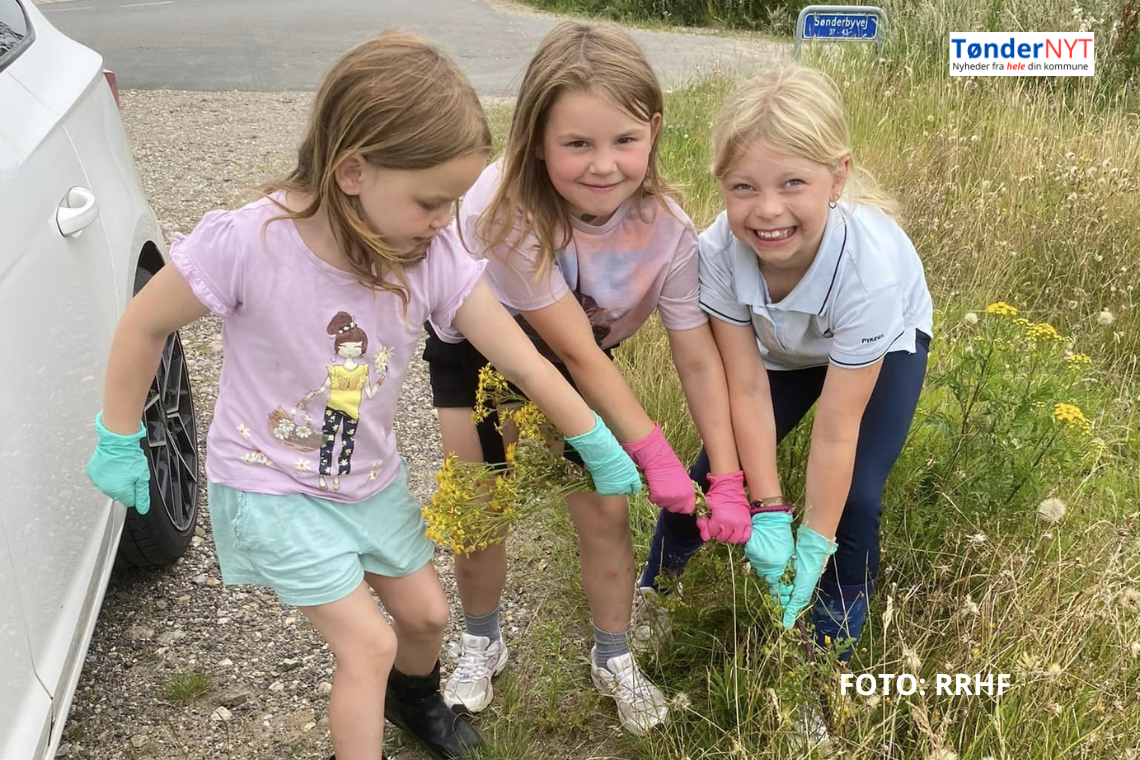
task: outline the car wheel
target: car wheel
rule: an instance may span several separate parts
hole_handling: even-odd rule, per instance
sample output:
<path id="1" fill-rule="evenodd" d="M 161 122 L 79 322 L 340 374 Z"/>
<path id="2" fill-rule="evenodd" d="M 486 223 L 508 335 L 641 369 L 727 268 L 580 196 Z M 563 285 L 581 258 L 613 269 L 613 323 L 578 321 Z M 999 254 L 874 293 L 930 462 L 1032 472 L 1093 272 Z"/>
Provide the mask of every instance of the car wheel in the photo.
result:
<path id="1" fill-rule="evenodd" d="M 180 338 L 176 331 L 167 339 L 155 377 L 148 392 L 142 420 L 147 433 L 140 443 L 149 462 L 151 509 L 143 516 L 133 508 L 128 509 L 118 555 L 120 562 L 129 566 L 160 566 L 172 563 L 184 553 L 193 535 L 198 521 L 199 465 L 196 422 L 190 379 Z M 136 276 L 135 294 L 152 278 L 151 273 L 140 270 Z"/>

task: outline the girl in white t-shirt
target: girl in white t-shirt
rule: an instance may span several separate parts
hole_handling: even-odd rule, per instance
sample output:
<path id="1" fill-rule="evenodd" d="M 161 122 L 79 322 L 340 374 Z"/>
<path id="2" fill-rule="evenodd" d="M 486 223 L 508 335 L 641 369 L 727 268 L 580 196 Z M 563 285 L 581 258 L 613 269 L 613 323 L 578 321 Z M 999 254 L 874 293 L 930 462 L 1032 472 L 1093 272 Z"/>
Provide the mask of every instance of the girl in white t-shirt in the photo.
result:
<path id="1" fill-rule="evenodd" d="M 820 646 L 829 641 L 846 660 L 862 628 L 879 563 L 879 525 L 884 484 L 906 440 L 924 379 L 932 325 L 932 305 L 921 262 L 908 238 L 893 218 L 894 202 L 854 165 L 847 123 L 838 90 L 825 74 L 793 65 L 751 79 L 723 105 L 715 134 L 714 174 L 721 183 L 726 209 L 700 237 L 700 304 L 709 315 L 728 379 L 733 425 L 752 501 L 752 533 L 745 552 L 783 607 L 783 626 L 790 628 L 819 591 L 810 617 Z M 793 506 L 782 495 L 776 461 L 776 444 L 816 405 L 801 522 L 793 540 Z M 677 574 L 702 543 L 692 517 L 661 513 L 643 583 L 652 583 L 661 570 Z M 780 582 L 787 562 L 794 561 L 794 585 Z"/>

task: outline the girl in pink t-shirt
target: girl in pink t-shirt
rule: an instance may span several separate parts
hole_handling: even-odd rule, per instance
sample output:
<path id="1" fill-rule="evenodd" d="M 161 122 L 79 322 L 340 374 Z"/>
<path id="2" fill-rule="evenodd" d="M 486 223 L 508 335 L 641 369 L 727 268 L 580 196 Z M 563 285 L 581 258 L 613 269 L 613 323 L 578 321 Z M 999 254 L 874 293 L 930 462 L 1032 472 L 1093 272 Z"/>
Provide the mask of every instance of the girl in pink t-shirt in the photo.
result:
<path id="1" fill-rule="evenodd" d="M 539 46 L 522 81 L 504 157 L 486 170 L 462 202 L 458 224 L 465 244 L 487 262 L 488 281 L 498 297 L 601 414 L 646 476 L 650 501 L 670 512 L 692 513 L 695 493 L 686 470 L 610 359 L 609 350 L 635 333 L 656 309 L 667 331 L 672 353 L 694 419 L 712 460 L 708 497 L 713 517 L 702 521 L 704 536 L 741 544 L 750 536 L 750 516 L 733 437 L 725 376 L 707 320 L 698 303 L 698 240 L 689 220 L 671 197 L 658 169 L 656 142 L 662 122 L 663 93 L 639 46 L 624 32 L 612 26 L 565 22 L 555 27 Z M 662 722 L 668 712 L 661 692 L 639 671 L 630 652 L 629 629 L 635 596 L 643 610 L 654 591 L 634 587 L 632 544 L 626 498 L 576 492 L 566 500 L 579 535 L 582 579 L 594 624 L 593 679 L 599 690 L 615 699 L 623 727 L 639 735 Z M 502 670 L 508 656 L 498 625 L 498 607 L 506 576 L 506 551 L 501 544 L 467 557 L 456 557 L 457 580 L 467 622 L 460 663 L 445 687 L 445 700 L 475 713 L 491 703 L 491 678 Z M 470 420 L 479 369 L 489 359 L 437 324 L 426 349 L 445 450 L 464 459 L 495 461 L 503 457 L 503 443 L 490 422 L 477 429 Z"/>
<path id="2" fill-rule="evenodd" d="M 148 465 L 141 449 L 139 423 L 147 390 L 168 333 L 212 312 L 222 318 L 224 359 L 208 450 L 210 518 L 224 581 L 272 586 L 282 602 L 299 606 L 328 643 L 338 662 L 328 711 L 334 746 L 339 760 L 376 760 L 382 756 L 384 717 L 416 736 L 435 757 L 464 757 L 480 740 L 470 725 L 445 705 L 439 692 L 439 651 L 450 608 L 430 560 L 433 551 L 395 443 L 394 418 L 401 385 L 426 321 L 462 332 L 530 395 L 582 451 L 600 493 L 627 494 L 641 487 L 635 466 L 599 418 L 540 354 L 482 280 L 483 265 L 470 257 L 448 225 L 452 210 L 486 164 L 492 140 L 477 95 L 457 66 L 436 48 L 409 34 L 386 33 L 349 51 L 332 67 L 323 84 L 293 172 L 263 190 L 265 197 L 234 212 L 211 211 L 190 235 L 174 239 L 170 261 L 131 303 L 120 324 L 109 361 L 104 409 L 96 419 L 98 442 L 87 473 L 106 495 L 144 514 L 149 508 Z M 395 621 L 391 627 L 371 598 L 374 590 Z"/>

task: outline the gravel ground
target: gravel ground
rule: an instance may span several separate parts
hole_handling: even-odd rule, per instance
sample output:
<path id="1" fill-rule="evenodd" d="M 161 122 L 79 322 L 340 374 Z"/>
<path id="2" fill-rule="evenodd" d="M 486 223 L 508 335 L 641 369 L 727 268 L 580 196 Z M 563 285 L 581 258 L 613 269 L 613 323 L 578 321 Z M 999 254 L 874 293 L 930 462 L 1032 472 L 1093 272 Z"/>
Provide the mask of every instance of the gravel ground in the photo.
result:
<path id="1" fill-rule="evenodd" d="M 179 563 L 162 572 L 120 571 L 113 577 L 74 699 L 59 756 L 79 760 L 131 758 L 325 758 L 332 752 L 326 716 L 333 661 L 330 651 L 300 612 L 279 603 L 269 589 L 223 586 L 210 533 L 203 486 L 201 522 L 189 551 Z M 241 204 L 241 192 L 259 180 L 287 170 L 312 96 L 299 93 L 195 93 L 153 91 L 122 93 L 122 112 L 144 187 L 169 241 L 174 232 L 189 232 L 207 210 Z M 410 466 L 412 490 L 421 501 L 429 498 L 440 457 L 438 426 L 432 413 L 426 364 L 414 361 L 405 383 L 396 425 L 400 449 Z M 209 318 L 182 330 L 196 393 L 200 450 L 204 456 L 222 356 L 219 323 Z M 505 633 L 520 636 L 532 610 L 542 603 L 533 584 L 522 589 L 511 583 L 503 604 Z M 188 705 L 173 704 L 168 688 L 180 674 L 198 671 L 212 677 L 210 691 Z M 438 551 L 435 563 L 455 610 L 444 648 L 457 645 L 460 616 L 450 555 Z M 402 760 L 419 760 L 427 755 L 402 745 L 399 731 L 390 727 L 388 756 Z M 522 578 L 528 558 L 518 557 L 512 565 L 512 578 Z M 444 671 L 454 660 L 445 650 Z M 529 537 L 522 535 L 514 546 L 525 546 Z"/>

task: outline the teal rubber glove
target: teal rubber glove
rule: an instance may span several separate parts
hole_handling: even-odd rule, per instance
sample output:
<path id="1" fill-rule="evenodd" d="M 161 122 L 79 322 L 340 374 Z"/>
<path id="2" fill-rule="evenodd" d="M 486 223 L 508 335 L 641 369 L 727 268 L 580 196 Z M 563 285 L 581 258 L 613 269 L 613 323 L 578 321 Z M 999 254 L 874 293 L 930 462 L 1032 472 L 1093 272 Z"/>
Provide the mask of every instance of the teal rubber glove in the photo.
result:
<path id="1" fill-rule="evenodd" d="M 145 428 L 140 424 L 140 429 L 136 434 L 124 435 L 113 433 L 103 426 L 101 411 L 95 421 L 98 438 L 97 445 L 86 467 L 87 476 L 104 494 L 128 507 L 134 507 L 140 515 L 146 514 L 150 509 L 149 464 L 138 442 L 145 436 Z"/>
<path id="2" fill-rule="evenodd" d="M 566 442 L 571 445 L 581 456 L 587 470 L 591 476 L 598 494 L 605 495 L 634 494 L 641 490 L 641 480 L 637 468 L 600 417 L 594 412 L 595 426 L 589 432 L 576 436 L 566 438 Z"/>
<path id="3" fill-rule="evenodd" d="M 785 607 L 783 624 L 786 629 L 793 628 L 801 611 L 810 603 L 828 559 L 837 550 L 837 543 L 824 537 L 806 525 L 801 524 L 797 530 L 794 560 L 795 576 L 789 603 Z"/>
<path id="4" fill-rule="evenodd" d="M 752 534 L 745 545 L 745 554 L 755 572 L 768 583 L 770 593 L 778 602 L 781 607 L 785 608 L 789 605 L 793 588 L 791 584 L 780 582 L 787 565 L 792 558 L 795 548 L 795 544 L 791 528 L 792 516 L 789 512 L 765 512 L 751 516 Z"/>

